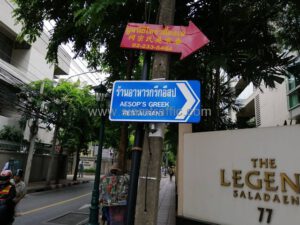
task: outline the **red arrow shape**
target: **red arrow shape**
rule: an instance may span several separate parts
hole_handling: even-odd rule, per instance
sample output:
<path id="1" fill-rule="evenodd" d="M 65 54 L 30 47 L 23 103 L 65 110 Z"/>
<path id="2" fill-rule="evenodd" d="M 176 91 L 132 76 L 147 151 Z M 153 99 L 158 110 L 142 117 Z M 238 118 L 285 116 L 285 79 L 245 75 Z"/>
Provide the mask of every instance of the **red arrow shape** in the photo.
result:
<path id="1" fill-rule="evenodd" d="M 186 29 L 186 35 L 183 39 L 183 42 L 180 47 L 181 53 L 181 60 L 191 54 L 205 45 L 210 42 L 209 41 L 208 38 L 204 35 L 198 27 L 191 21 L 190 20 L 189 25 Z"/>
<path id="2" fill-rule="evenodd" d="M 208 38 L 190 21 L 188 27 L 182 26 L 167 26 L 151 24 L 147 24 L 129 23 L 126 28 L 121 44 L 121 48 L 127 48 L 144 50 L 157 51 L 176 53 L 181 53 L 181 60 L 205 45 L 209 42 Z"/>

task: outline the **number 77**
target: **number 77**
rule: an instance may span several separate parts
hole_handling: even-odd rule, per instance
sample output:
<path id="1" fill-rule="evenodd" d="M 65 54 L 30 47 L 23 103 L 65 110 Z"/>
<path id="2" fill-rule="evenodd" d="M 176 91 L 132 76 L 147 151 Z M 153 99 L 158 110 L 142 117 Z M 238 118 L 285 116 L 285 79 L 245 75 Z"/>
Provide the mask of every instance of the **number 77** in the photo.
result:
<path id="1" fill-rule="evenodd" d="M 258 207 L 259 212 L 260 210 L 259 222 L 261 223 L 263 220 L 264 216 L 264 212 L 267 211 L 268 215 L 267 220 L 268 225 L 271 221 L 272 215 L 273 214 L 273 210 L 271 209 Z"/>

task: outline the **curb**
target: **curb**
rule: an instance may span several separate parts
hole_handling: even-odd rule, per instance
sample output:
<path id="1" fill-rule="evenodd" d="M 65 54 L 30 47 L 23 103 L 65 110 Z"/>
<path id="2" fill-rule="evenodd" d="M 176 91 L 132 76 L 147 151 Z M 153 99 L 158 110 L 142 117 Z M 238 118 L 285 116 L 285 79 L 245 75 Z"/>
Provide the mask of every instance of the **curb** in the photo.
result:
<path id="1" fill-rule="evenodd" d="M 87 180 L 85 181 L 72 181 L 62 184 L 53 184 L 41 187 L 42 186 L 38 187 L 32 188 L 27 189 L 27 194 L 30 193 L 46 191 L 51 190 L 63 188 L 68 187 L 75 185 L 84 184 L 84 183 L 88 183 L 91 182 Z"/>

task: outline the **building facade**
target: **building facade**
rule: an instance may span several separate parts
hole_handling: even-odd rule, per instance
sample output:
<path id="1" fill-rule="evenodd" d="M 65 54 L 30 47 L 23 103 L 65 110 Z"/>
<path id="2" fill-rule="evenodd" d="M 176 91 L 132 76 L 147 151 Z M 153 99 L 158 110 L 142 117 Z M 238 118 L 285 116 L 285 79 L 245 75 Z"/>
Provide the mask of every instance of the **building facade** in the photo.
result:
<path id="1" fill-rule="evenodd" d="M 51 64 L 46 61 L 47 48 L 49 41 L 49 28 L 45 27 L 39 38 L 34 43 L 30 44 L 25 42 L 21 43 L 17 41 L 17 37 L 21 30 L 21 25 L 16 23 L 16 22 L 12 15 L 14 7 L 14 4 L 8 0 L 0 1 L 0 131 L 5 125 L 17 127 L 19 126 L 20 113 L 15 108 L 17 101 L 15 93 L 18 91 L 18 85 L 44 79 L 67 78 L 74 75 L 88 72 L 87 64 L 80 59 L 73 59 L 73 55 L 69 46 L 61 46 L 58 50 L 58 64 Z M 38 137 L 39 140 L 44 143 L 51 143 L 52 137 L 52 132 L 48 132 L 43 126 L 40 126 Z M 81 82 L 93 85 L 97 85 L 99 82 L 97 78 L 98 74 L 85 74 L 85 76 L 80 78 Z M 28 127 L 25 131 L 25 138 L 28 138 Z M 73 81 L 78 78 L 74 76 Z"/>
<path id="2" fill-rule="evenodd" d="M 244 80 L 239 80 L 234 86 L 236 94 L 238 97 L 238 102 L 241 106 L 239 113 L 231 113 L 232 119 L 237 122 L 238 128 L 265 127 L 281 126 L 288 125 L 292 125 L 300 123 L 300 91 L 299 80 L 291 74 L 291 78 L 284 78 L 282 83 L 276 83 L 275 88 L 268 88 L 263 85 L 261 85 L 258 89 L 251 84 L 246 84 Z"/>

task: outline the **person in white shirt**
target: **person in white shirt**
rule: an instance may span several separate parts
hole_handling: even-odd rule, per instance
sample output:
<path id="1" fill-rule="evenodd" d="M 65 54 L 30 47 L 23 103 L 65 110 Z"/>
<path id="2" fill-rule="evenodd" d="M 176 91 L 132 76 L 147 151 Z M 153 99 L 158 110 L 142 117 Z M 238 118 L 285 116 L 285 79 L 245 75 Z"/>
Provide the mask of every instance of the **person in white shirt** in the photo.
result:
<path id="1" fill-rule="evenodd" d="M 11 162 L 15 159 L 11 158 L 10 157 L 9 161 L 6 162 L 2 170 L 3 171 L 8 170 L 12 170 L 12 166 L 10 162 Z"/>
<path id="2" fill-rule="evenodd" d="M 17 209 L 18 203 L 25 197 L 26 193 L 26 187 L 25 182 L 22 180 L 23 176 L 23 170 L 19 168 L 14 176 L 14 180 L 16 192 L 16 196 L 13 200 L 16 206 L 16 211 L 15 215 L 18 216 L 20 214 Z"/>
<path id="3" fill-rule="evenodd" d="M 82 160 L 80 160 L 79 165 L 79 176 L 77 176 L 82 178 L 83 176 L 84 168 L 84 164 Z"/>

